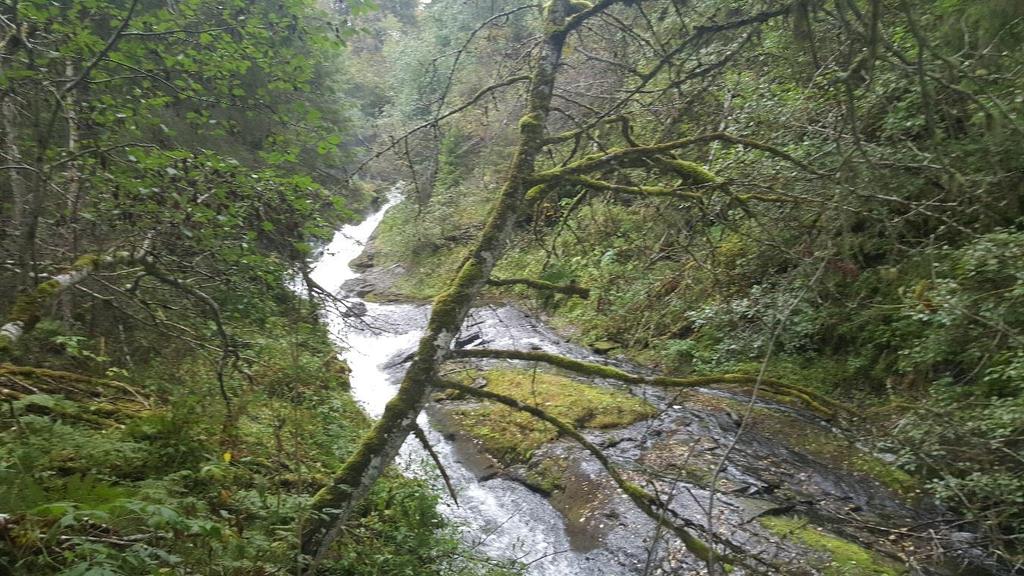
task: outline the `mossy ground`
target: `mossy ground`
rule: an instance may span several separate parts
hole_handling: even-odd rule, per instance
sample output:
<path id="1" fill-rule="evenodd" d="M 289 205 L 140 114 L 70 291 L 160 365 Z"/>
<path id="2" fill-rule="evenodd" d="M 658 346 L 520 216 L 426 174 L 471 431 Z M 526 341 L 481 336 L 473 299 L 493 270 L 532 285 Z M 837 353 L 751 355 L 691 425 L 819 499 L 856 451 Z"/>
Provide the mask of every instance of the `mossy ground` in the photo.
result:
<path id="1" fill-rule="evenodd" d="M 796 542 L 827 555 L 830 559 L 820 567 L 823 576 L 897 576 L 905 574 L 905 570 L 893 562 L 855 543 L 828 533 L 809 524 L 807 520 L 795 517 L 766 516 L 758 519 L 762 526 L 778 536 Z"/>
<path id="2" fill-rule="evenodd" d="M 486 381 L 487 389 L 539 407 L 557 418 L 581 428 L 612 428 L 626 425 L 654 415 L 655 409 L 649 403 L 620 391 L 600 387 L 569 378 L 548 373 L 511 369 L 493 369 L 480 372 L 463 373 L 461 377 L 468 383 L 480 378 Z M 539 421 L 527 414 L 502 406 L 483 403 L 478 405 L 454 407 L 451 414 L 460 429 L 482 442 L 484 450 L 505 465 L 526 462 L 537 448 L 557 438 L 557 431 L 550 425 Z"/>
<path id="3" fill-rule="evenodd" d="M 562 490 L 565 485 L 565 477 L 567 470 L 567 463 L 564 459 L 558 458 L 548 458 L 541 460 L 526 470 L 525 475 L 525 480 L 530 486 L 539 491 L 546 494 L 550 494 Z"/>

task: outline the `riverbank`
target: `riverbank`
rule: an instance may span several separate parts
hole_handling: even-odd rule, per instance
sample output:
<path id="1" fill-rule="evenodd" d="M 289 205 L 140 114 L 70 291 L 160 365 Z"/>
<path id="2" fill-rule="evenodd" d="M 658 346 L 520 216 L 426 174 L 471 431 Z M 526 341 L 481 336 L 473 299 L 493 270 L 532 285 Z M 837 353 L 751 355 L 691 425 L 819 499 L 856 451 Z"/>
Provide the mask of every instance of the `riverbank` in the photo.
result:
<path id="1" fill-rule="evenodd" d="M 586 431 L 587 436 L 630 470 L 630 475 L 664 496 L 695 526 L 706 526 L 710 515 L 717 535 L 783 573 L 868 574 L 899 574 L 920 565 L 924 573 L 955 574 L 956 559 L 929 558 L 929 539 L 914 536 L 913 526 L 942 523 L 945 518 L 935 506 L 926 504 L 913 480 L 881 459 L 863 451 L 812 414 L 766 401 L 755 402 L 743 433 L 737 440 L 740 418 L 748 408 L 742 392 L 695 391 L 679 395 L 647 387 L 625 388 L 616 383 L 590 380 L 585 385 L 631 393 L 653 404 L 656 414 L 630 426 Z M 545 441 L 509 459 L 507 442 L 494 442 L 496 430 L 479 423 L 505 416 L 479 403 L 448 397 L 431 409 L 433 423 L 450 440 L 463 461 L 473 462 L 478 481 L 513 480 L 544 496 L 562 516 L 571 545 L 586 558 L 602 557 L 623 570 L 700 570 L 702 565 L 674 544 L 634 508 L 583 450 L 564 440 Z M 543 326 L 543 322 L 514 308 L 500 307 L 497 320 L 484 313 L 475 315 L 459 340 L 461 347 L 548 347 L 562 354 L 593 361 L 608 361 L 591 350 L 569 343 Z M 367 299 L 393 302 L 407 296 L 408 269 L 401 263 L 382 263 L 372 238 L 356 262 L 364 274 L 345 285 Z M 453 371 L 482 367 L 533 371 L 537 367 L 521 363 L 473 363 L 453 366 Z M 571 402 L 567 397 L 546 400 L 548 410 Z M 644 368 L 616 361 L 615 365 L 639 372 Z M 713 513 L 706 513 L 714 491 Z M 476 416 L 467 423 L 467 412 Z"/>

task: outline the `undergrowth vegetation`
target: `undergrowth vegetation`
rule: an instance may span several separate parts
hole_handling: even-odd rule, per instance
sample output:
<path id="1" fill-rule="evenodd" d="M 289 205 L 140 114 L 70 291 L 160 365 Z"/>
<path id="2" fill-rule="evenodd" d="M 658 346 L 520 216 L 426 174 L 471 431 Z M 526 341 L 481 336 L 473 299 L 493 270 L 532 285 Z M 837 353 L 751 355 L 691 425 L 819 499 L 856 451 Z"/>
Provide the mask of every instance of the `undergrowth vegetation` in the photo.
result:
<path id="1" fill-rule="evenodd" d="M 258 359 L 252 373 L 256 386 L 238 378 L 227 381 L 237 431 L 227 446 L 223 439 L 227 413 L 211 362 L 178 347 L 166 348 L 161 358 L 119 377 L 151 400 L 151 407 L 103 425 L 77 419 L 88 407 L 56 395 L 28 395 L 5 404 L 0 446 L 0 565 L 10 574 L 119 575 L 206 573 L 230 575 L 287 573 L 296 565 L 298 532 L 313 495 L 346 458 L 371 423 L 348 393 L 347 373 L 324 329 L 292 318 L 269 316 L 260 325 L 236 330 Z M 482 573 L 436 509 L 436 495 L 428 484 L 392 473 L 376 487 L 359 519 L 351 525 L 324 568 L 332 574 L 366 575 Z M 49 343 L 51 354 L 37 362 L 55 370 L 109 367 L 96 342 L 49 325 L 35 332 L 34 338 Z"/>

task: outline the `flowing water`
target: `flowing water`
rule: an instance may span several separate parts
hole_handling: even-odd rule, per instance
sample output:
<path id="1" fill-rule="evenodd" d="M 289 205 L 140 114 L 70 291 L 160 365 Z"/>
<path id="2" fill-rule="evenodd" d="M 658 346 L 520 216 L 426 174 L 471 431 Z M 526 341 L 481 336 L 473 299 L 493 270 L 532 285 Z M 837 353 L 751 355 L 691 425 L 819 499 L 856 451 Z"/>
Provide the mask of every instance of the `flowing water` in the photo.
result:
<path id="1" fill-rule="evenodd" d="M 516 560 L 529 564 L 529 574 L 540 576 L 571 576 L 590 572 L 580 571 L 587 561 L 572 551 L 561 515 L 553 509 L 546 499 L 515 482 L 498 478 L 479 481 L 469 454 L 461 453 L 454 444 L 432 428 L 425 414 L 420 422 L 451 478 L 458 500 L 457 506 L 447 495 L 441 503 L 444 514 L 462 527 L 469 545 L 494 558 Z M 332 332 L 344 349 L 343 357 L 351 368 L 351 388 L 354 397 L 372 417 L 380 417 L 386 403 L 395 393 L 404 371 L 402 360 L 414 349 L 428 318 L 429 307 L 424 305 L 367 302 L 342 293 L 353 308 L 367 307 L 357 320 L 336 311 L 327 315 Z M 364 245 L 387 211 L 400 200 L 395 194 L 386 204 L 359 224 L 346 226 L 336 233 L 311 274 L 312 278 L 331 293 L 338 293 L 345 282 L 360 276 L 348 264 L 363 251 Z M 537 344 L 542 337 L 530 334 L 518 339 L 515 329 L 524 319 L 511 308 L 476 310 L 467 323 L 488 332 L 490 342 L 511 338 Z M 411 438 L 403 448 L 398 462 L 408 474 L 436 476 L 418 443 Z"/>

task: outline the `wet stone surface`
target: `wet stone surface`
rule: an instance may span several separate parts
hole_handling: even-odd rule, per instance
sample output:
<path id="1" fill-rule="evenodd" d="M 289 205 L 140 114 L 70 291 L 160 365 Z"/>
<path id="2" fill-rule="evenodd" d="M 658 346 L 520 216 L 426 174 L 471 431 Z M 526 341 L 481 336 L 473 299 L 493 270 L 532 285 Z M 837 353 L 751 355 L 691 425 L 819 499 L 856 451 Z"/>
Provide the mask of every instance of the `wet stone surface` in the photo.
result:
<path id="1" fill-rule="evenodd" d="M 712 390 L 678 392 L 592 380 L 593 385 L 624 389 L 656 406 L 658 415 L 623 428 L 585 432 L 635 482 L 668 502 L 681 519 L 750 554 L 750 567 L 736 566 L 732 574 L 956 574 L 948 565 L 929 565 L 919 551 L 926 544 L 900 533 L 905 527 L 932 526 L 942 513 L 866 473 L 885 469 L 876 460 L 850 446 L 825 423 L 808 414 L 758 400 L 742 435 L 735 441 L 748 400 L 741 395 Z M 441 506 L 451 520 L 466 527 L 466 540 L 495 557 L 522 560 L 534 576 L 677 574 L 705 574 L 706 567 L 631 503 L 592 456 L 563 438 L 535 450 L 526 462 L 505 468 L 483 451 L 480 442 L 459 429 L 449 411 L 463 402 L 435 402 L 421 421 L 454 482 L 460 505 L 444 499 Z M 317 280 L 358 303 L 359 323 L 337 316 L 329 318 L 347 352 L 345 357 L 352 369 L 352 393 L 375 416 L 395 391 L 430 311 L 426 305 L 392 303 L 388 289 L 402 274 L 400 267 L 374 269 L 372 251 L 360 259 L 361 272 L 348 266 L 372 232 L 374 215 L 358 230 L 349 230 L 324 251 Z M 514 307 L 501 305 L 474 310 L 456 339 L 455 346 L 547 351 L 642 373 L 643 368 L 619 363 L 601 351 L 566 342 L 538 319 Z M 423 460 L 417 444 L 407 443 L 401 459 L 407 464 Z M 478 367 L 512 366 L 533 370 L 533 363 L 480 361 Z M 921 558 L 922 565 L 906 569 L 908 554 Z M 851 560 L 840 558 L 835 542 L 843 543 Z M 424 467 L 407 466 L 409 473 L 423 474 Z M 878 562 L 865 567 L 862 558 Z"/>

